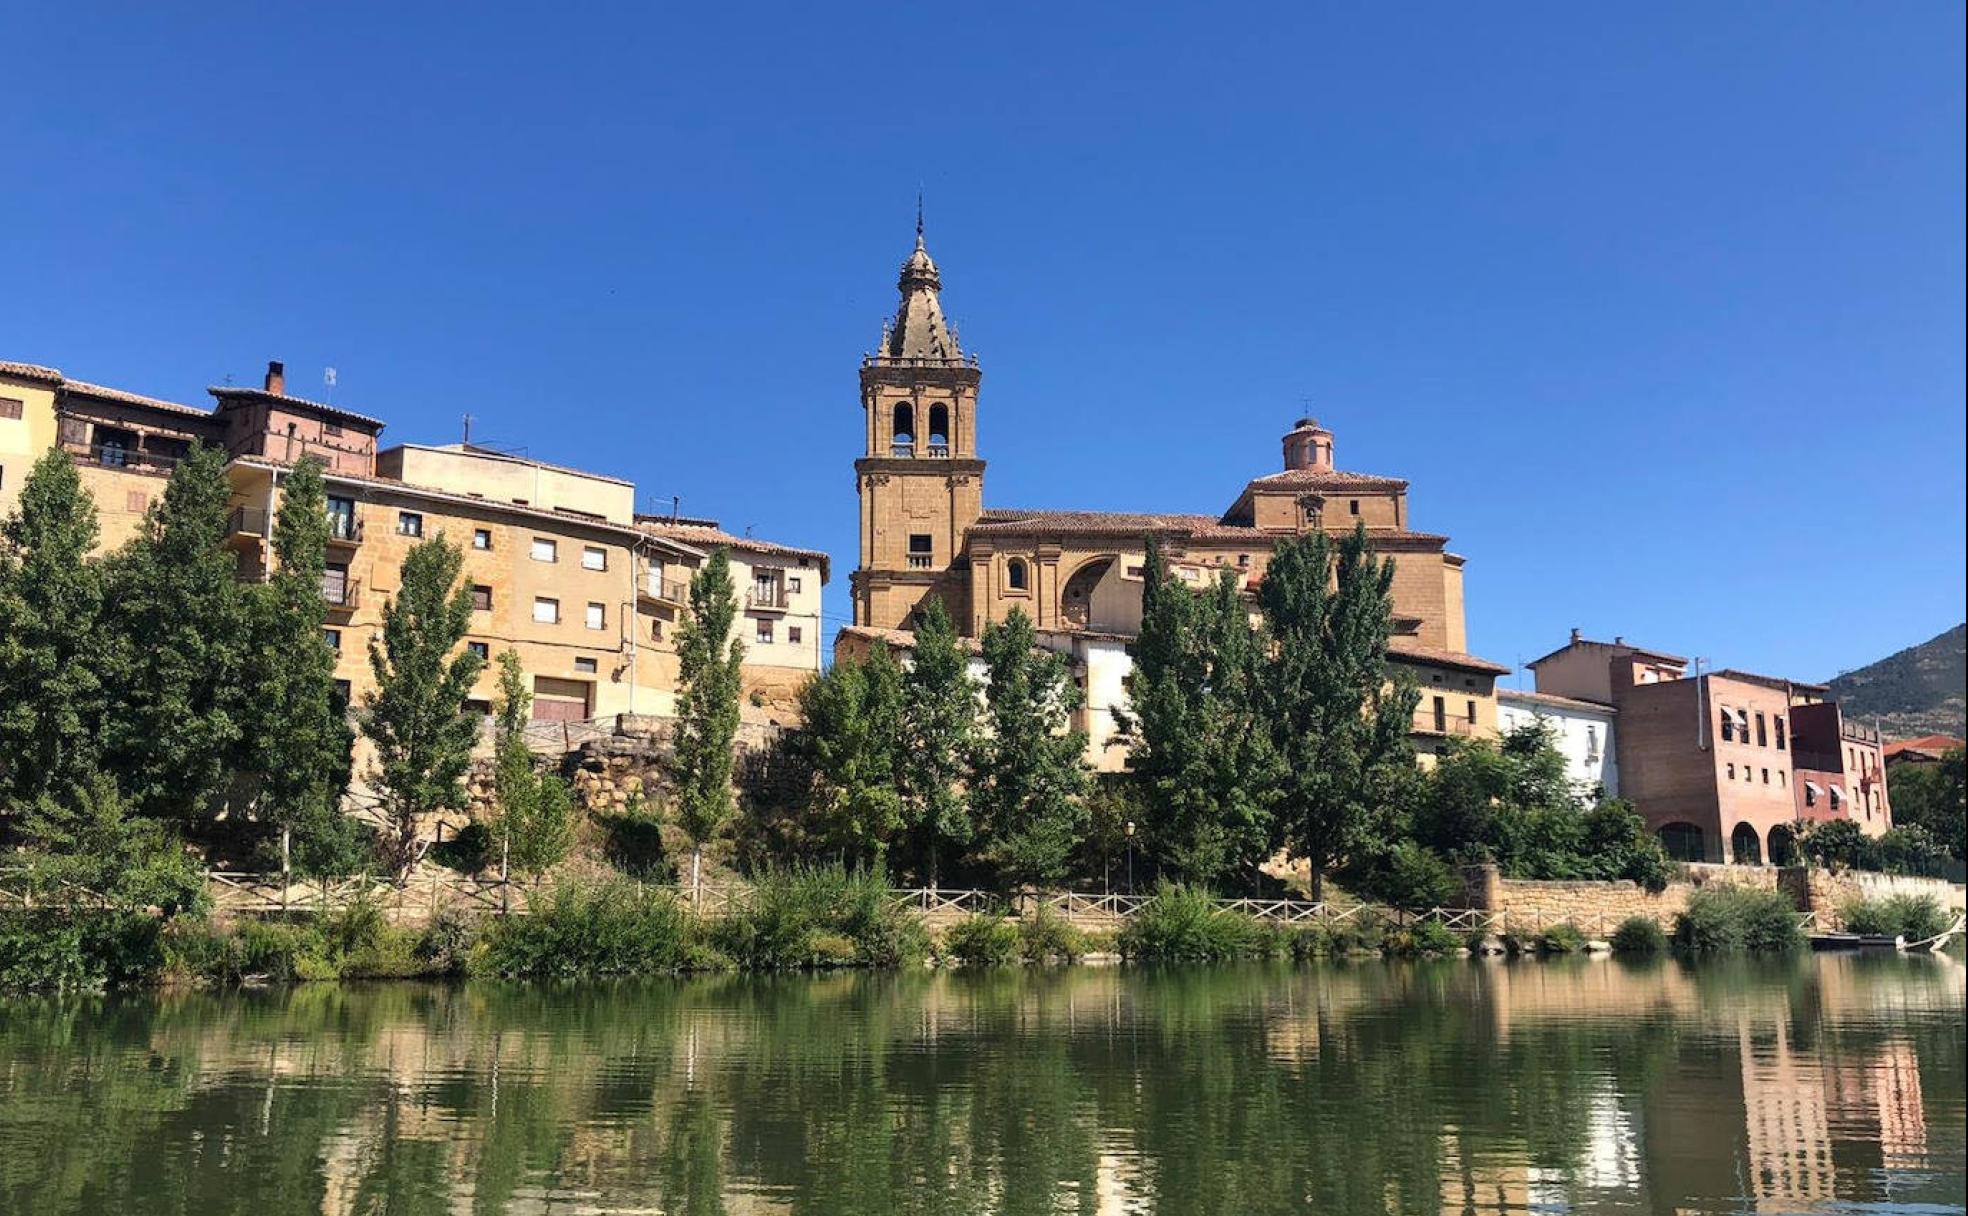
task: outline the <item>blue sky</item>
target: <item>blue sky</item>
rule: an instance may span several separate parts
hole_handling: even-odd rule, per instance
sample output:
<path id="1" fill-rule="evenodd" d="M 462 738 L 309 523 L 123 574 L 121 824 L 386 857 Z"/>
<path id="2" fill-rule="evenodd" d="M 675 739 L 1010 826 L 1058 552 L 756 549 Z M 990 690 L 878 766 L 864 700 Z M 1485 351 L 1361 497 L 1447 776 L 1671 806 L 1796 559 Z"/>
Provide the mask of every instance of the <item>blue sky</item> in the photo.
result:
<path id="1" fill-rule="evenodd" d="M 1964 618 L 1964 30 L 1961 4 L 1217 6 L 439 6 L 27 5 L 0 9 L 9 76 L 0 116 L 0 355 L 183 401 L 284 358 L 293 392 L 319 392 L 323 366 L 340 369 L 337 402 L 390 420 L 386 440 L 450 441 L 469 412 L 479 438 L 636 480 L 646 499 L 836 555 L 828 611 L 843 618 L 855 544 L 856 366 L 890 309 L 921 183 L 948 308 L 985 367 L 980 430 L 991 505 L 1221 511 L 1248 477 L 1278 467 L 1278 434 L 1306 411 L 1335 429 L 1341 466 L 1412 479 L 1412 520 L 1467 554 L 1471 650 L 1511 664 L 1557 646 L 1570 626 L 1773 672 L 1820 678 L 1923 639 Z"/>

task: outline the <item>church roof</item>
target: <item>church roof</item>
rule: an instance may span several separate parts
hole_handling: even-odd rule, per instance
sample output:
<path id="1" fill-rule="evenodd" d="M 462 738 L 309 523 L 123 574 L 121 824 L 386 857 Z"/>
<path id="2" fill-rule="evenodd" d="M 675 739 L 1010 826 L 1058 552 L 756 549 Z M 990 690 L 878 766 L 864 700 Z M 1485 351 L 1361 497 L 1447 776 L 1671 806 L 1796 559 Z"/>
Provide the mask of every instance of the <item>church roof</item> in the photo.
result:
<path id="1" fill-rule="evenodd" d="M 988 509 L 969 530 L 970 535 L 985 537 L 1043 535 L 1138 538 L 1152 532 L 1198 541 L 1230 541 L 1267 547 L 1289 533 L 1257 529 L 1249 525 L 1227 524 L 1213 516 L 1181 513 L 1105 512 L 1096 511 Z M 1384 527 L 1367 529 L 1369 539 L 1377 543 L 1402 543 L 1439 546 L 1449 539 L 1443 535 Z"/>
<path id="2" fill-rule="evenodd" d="M 1410 483 L 1405 479 L 1337 470 L 1304 468 L 1281 471 L 1253 479 L 1246 489 L 1294 490 L 1339 489 L 1405 489 Z"/>

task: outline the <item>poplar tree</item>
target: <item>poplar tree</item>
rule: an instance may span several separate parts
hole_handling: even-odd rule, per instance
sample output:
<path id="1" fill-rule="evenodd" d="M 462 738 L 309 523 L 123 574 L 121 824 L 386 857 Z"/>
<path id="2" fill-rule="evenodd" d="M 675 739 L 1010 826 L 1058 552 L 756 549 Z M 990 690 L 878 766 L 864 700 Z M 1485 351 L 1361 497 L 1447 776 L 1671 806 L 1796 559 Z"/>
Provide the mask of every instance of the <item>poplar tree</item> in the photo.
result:
<path id="1" fill-rule="evenodd" d="M 679 821 L 693 845 L 691 877 L 692 892 L 700 891 L 703 847 L 736 813 L 732 784 L 734 765 L 733 749 L 738 728 L 743 643 L 732 635 L 737 613 L 736 598 L 726 549 L 715 550 L 691 581 L 689 615 L 677 634 L 679 670 L 675 751 Z"/>
<path id="2" fill-rule="evenodd" d="M 0 812 L 23 810 L 45 794 L 68 795 L 89 779 L 95 767 L 103 693 L 99 628 L 103 599 L 101 569 L 87 558 L 98 537 L 97 510 L 67 452 L 55 447 L 36 462 L 21 488 L 18 511 L 0 524 Z"/>
<path id="3" fill-rule="evenodd" d="M 970 793 L 982 836 L 989 842 L 984 853 L 1008 883 L 1045 884 L 1061 880 L 1085 822 L 1089 775 L 1084 760 L 1086 733 L 1067 728 L 1082 699 L 1061 655 L 1037 649 L 1033 623 L 1020 609 L 1013 609 L 1006 621 L 986 626 L 981 644 L 987 669 L 985 732 L 977 747 Z"/>
<path id="4" fill-rule="evenodd" d="M 1209 885 L 1231 874 L 1247 878 L 1276 848 L 1272 807 L 1278 793 L 1275 751 L 1258 703 L 1257 681 L 1264 654 L 1261 638 L 1232 574 L 1225 571 L 1206 593 L 1195 593 L 1164 567 L 1157 538 L 1147 539 L 1141 632 L 1134 647 L 1135 667 L 1129 678 L 1130 708 L 1123 722 L 1130 739 L 1129 765 L 1140 784 L 1147 849 L 1162 870 L 1184 880 Z"/>
<path id="5" fill-rule="evenodd" d="M 1377 834 L 1415 770 L 1409 734 L 1418 695 L 1410 679 L 1390 680 L 1385 651 L 1392 626 L 1392 560 L 1375 558 L 1362 526 L 1336 544 L 1324 532 L 1284 539 L 1276 545 L 1259 593 L 1272 649 L 1261 669 L 1261 704 L 1269 724 L 1280 767 L 1278 810 L 1287 847 L 1310 866 L 1313 898 L 1323 898 L 1323 874 Z"/>
<path id="6" fill-rule="evenodd" d="M 496 753 L 494 779 L 497 808 L 490 825 L 493 844 L 500 851 L 502 873 L 513 868 L 534 876 L 560 862 L 572 847 L 575 821 L 573 793 L 558 775 L 542 773 L 525 737 L 532 695 L 526 684 L 519 653 L 509 647 L 498 654 L 499 694 L 495 709 Z"/>
<path id="7" fill-rule="evenodd" d="M 406 881 L 420 858 L 419 833 L 421 817 L 464 804 L 463 780 L 479 730 L 478 718 L 466 712 L 463 704 L 483 665 L 480 657 L 460 647 L 472 617 L 471 591 L 459 583 L 464 554 L 441 534 L 412 547 L 401 564 L 401 588 L 384 606 L 381 626 L 370 639 L 368 655 L 376 686 L 366 697 L 359 720 L 376 749 L 375 774 L 389 819 L 383 847 L 399 883 Z"/>
<path id="8" fill-rule="evenodd" d="M 228 781 L 242 735 L 242 670 L 247 632 L 244 595 L 238 581 L 236 559 L 225 547 L 231 493 L 222 450 L 195 443 L 171 474 L 160 500 L 151 507 L 140 534 L 106 564 L 107 708 L 102 735 L 104 758 L 131 803 L 146 814 L 194 819 L 210 812 Z"/>
<path id="9" fill-rule="evenodd" d="M 284 492 L 271 535 L 273 570 L 267 582 L 248 588 L 251 641 L 246 658 L 245 728 L 241 767 L 257 786 L 257 815 L 281 831 L 283 869 L 297 856 L 303 873 L 344 872 L 361 864 L 361 827 L 341 813 L 340 804 L 348 783 L 353 735 L 335 689 L 336 651 L 325 641 L 326 603 L 322 588 L 329 529 L 322 461 L 307 456 L 284 475 Z"/>
<path id="10" fill-rule="evenodd" d="M 800 736 L 814 775 L 807 806 L 817 842 L 840 854 L 843 862 L 883 864 L 890 841 L 902 823 L 903 801 L 899 785 L 900 757 L 903 745 L 903 688 L 901 671 L 885 646 L 877 646 L 864 658 L 839 661 L 804 685 L 800 699 L 805 729 Z"/>
<path id="11" fill-rule="evenodd" d="M 957 859 L 974 839 L 974 825 L 964 785 L 978 735 L 978 687 L 969 670 L 969 660 L 941 599 L 931 598 L 915 631 L 912 662 L 903 679 L 902 731 L 900 764 L 905 830 L 910 857 L 931 888 L 939 884 L 943 861 Z"/>

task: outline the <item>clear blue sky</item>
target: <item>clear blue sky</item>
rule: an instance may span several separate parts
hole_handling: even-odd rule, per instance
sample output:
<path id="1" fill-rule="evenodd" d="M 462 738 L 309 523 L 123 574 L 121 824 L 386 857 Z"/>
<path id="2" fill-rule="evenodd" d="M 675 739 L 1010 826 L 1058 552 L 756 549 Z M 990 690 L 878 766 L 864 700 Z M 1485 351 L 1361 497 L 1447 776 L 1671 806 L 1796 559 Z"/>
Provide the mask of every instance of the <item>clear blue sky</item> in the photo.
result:
<path id="1" fill-rule="evenodd" d="M 1470 648 L 1506 663 L 1537 656 L 1578 626 L 1736 665 L 1817 678 L 1924 639 L 1964 617 L 1964 28 L 1960 3 L 1212 7 L 583 5 L 96 6 L 13 3 L 0 16 L 8 70 L 0 117 L 0 355 L 183 401 L 284 358 L 294 392 L 318 392 L 324 365 L 340 369 L 337 402 L 389 419 L 388 440 L 450 441 L 468 411 L 480 438 L 636 480 L 647 500 L 834 553 L 829 611 L 842 616 L 855 550 L 856 366 L 890 308 L 921 182 L 949 309 L 985 367 L 981 428 L 990 504 L 1217 512 L 1249 476 L 1277 468 L 1280 431 L 1308 410 L 1335 428 L 1341 466 L 1412 478 L 1412 520 L 1468 556 Z"/>

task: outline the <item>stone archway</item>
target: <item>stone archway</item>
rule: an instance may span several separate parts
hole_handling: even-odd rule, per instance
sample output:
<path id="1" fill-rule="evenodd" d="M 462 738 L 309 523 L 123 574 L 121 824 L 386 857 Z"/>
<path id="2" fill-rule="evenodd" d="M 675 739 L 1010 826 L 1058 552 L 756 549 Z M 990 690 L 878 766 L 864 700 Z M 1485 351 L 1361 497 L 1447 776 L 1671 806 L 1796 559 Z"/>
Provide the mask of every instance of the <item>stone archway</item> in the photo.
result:
<path id="1" fill-rule="evenodd" d="M 1793 828 L 1787 824 L 1777 824 L 1770 829 L 1768 835 L 1767 855 L 1769 863 L 1776 866 L 1785 866 L 1798 864 L 1800 857 L 1796 834 Z"/>
<path id="2" fill-rule="evenodd" d="M 1078 567 L 1064 583 L 1060 593 L 1060 619 L 1069 629 L 1086 629 L 1090 623 L 1094 589 L 1113 567 L 1118 555 L 1108 555 L 1089 560 Z"/>
<path id="3" fill-rule="evenodd" d="M 1755 827 L 1745 821 L 1737 824 L 1730 837 L 1730 859 L 1734 864 L 1751 865 L 1762 865 L 1761 838 Z"/>

